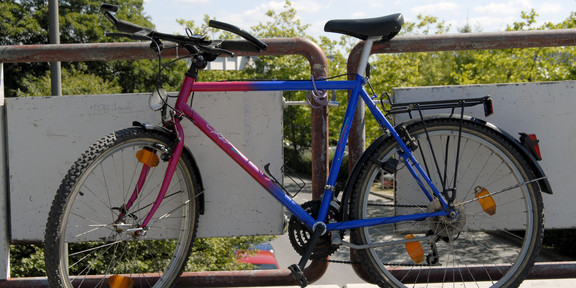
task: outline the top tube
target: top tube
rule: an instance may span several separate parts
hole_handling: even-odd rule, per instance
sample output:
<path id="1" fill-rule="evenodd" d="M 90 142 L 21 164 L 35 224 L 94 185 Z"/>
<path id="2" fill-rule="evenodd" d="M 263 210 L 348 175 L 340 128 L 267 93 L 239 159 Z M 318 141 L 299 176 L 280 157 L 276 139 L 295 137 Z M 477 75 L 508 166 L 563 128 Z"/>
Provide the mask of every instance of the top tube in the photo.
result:
<path id="1" fill-rule="evenodd" d="M 363 85 L 366 80 L 362 77 L 356 77 L 357 80 L 337 81 L 316 80 L 313 82 L 309 80 L 305 81 L 303 80 L 289 81 L 285 80 L 257 81 L 234 81 L 212 82 L 195 82 L 192 87 L 192 91 L 198 92 L 221 91 L 307 91 L 316 89 L 321 90 L 353 90 L 355 87 Z"/>

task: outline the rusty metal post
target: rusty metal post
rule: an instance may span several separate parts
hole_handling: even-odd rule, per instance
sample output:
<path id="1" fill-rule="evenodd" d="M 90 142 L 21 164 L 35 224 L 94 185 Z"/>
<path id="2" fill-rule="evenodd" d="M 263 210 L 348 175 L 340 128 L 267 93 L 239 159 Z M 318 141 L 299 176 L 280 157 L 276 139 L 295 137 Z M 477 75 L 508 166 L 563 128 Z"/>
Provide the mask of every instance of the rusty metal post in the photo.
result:
<path id="1" fill-rule="evenodd" d="M 265 55 L 292 55 L 296 54 L 301 55 L 308 59 L 311 67 L 311 73 L 314 79 L 325 79 L 328 75 L 328 65 L 326 56 L 320 47 L 311 40 L 300 38 L 261 39 L 269 45 L 267 50 L 259 53 L 249 52 L 255 48 L 245 41 L 226 41 L 222 46 L 235 52 L 240 56 Z M 328 107 L 312 108 L 311 130 L 312 134 L 312 199 L 319 199 L 324 190 L 324 186 L 327 180 L 329 160 L 327 151 L 329 145 L 328 136 Z"/>
<path id="2" fill-rule="evenodd" d="M 239 271 L 188 272 L 184 272 L 178 282 L 177 287 L 182 288 L 205 287 L 239 287 L 262 286 L 276 286 L 299 285 L 299 283 L 292 277 L 290 269 L 279 269 L 277 270 L 261 270 Z M 29 278 L 15 278 L 4 280 L 0 280 L 0 288 L 18 288 L 20 287 L 49 288 L 46 277 L 31 277 Z M 321 261 L 315 261 L 304 270 L 304 274 L 310 282 L 316 281 L 323 275 L 327 268 Z M 95 275 L 86 277 L 82 284 L 87 287 L 97 287 L 107 280 L 102 275 Z M 153 283 L 159 279 L 158 274 L 146 274 L 144 275 L 132 275 L 131 277 L 135 283 Z"/>
<path id="3" fill-rule="evenodd" d="M 356 163 L 360 158 L 365 148 L 365 107 L 361 99 L 358 99 L 359 103 L 358 103 L 351 127 L 348 141 L 349 171 L 351 172 Z M 355 75 L 358 71 L 358 67 L 360 59 L 360 56 L 364 42 L 361 42 L 355 46 L 348 57 L 347 66 L 348 80 L 354 80 Z"/>
<path id="4" fill-rule="evenodd" d="M 390 41 L 374 43 L 371 54 L 422 52 L 476 50 L 522 48 L 570 46 L 576 46 L 576 29 L 558 29 L 556 30 L 516 31 L 489 33 L 471 33 L 407 36 L 399 36 Z M 364 127 L 365 114 L 363 105 L 359 105 L 363 109 L 357 109 L 350 134 L 349 145 L 349 168 L 350 170 L 360 157 L 364 149 L 365 144 Z M 364 42 L 362 41 L 355 46 L 349 55 L 347 65 L 348 73 L 356 73 Z M 370 277 L 363 267 L 357 263 L 353 248 L 351 251 L 350 256 L 354 270 L 361 278 L 368 282 Z M 570 272 L 563 275 L 576 275 L 576 265 L 572 264 L 566 267 Z M 546 263 L 536 263 L 535 269 L 546 270 Z"/>
<path id="5" fill-rule="evenodd" d="M 0 46 L 0 63 L 39 62 L 70 61 L 98 61 L 121 60 L 154 59 L 158 56 L 150 49 L 148 43 L 136 42 L 128 43 L 100 43 L 45 45 Z M 312 41 L 302 38 L 275 38 L 261 40 L 268 44 L 268 50 L 260 52 L 256 51 L 252 45 L 245 41 L 237 40 L 227 40 L 223 42 L 223 47 L 232 51 L 238 56 L 291 55 L 302 55 L 309 61 L 311 68 L 311 73 L 315 79 L 327 78 L 328 72 L 327 58 L 321 48 Z M 221 286 L 252 286 L 275 285 L 296 285 L 288 269 L 273 271 L 241 271 L 184 273 L 180 281 L 181 285 L 199 286 L 208 286 L 212 285 Z M 312 163 L 313 177 L 312 181 L 313 197 L 318 198 L 323 191 L 328 173 L 328 112 L 327 108 L 312 109 Z M 322 276 L 328 267 L 328 261 L 317 260 L 312 262 L 304 271 L 309 282 L 314 282 Z M 12 279 L 5 281 L 0 281 L 0 287 L 48 287 L 43 285 L 37 286 L 39 279 L 32 279 L 28 282 L 18 279 Z M 175 49 L 166 49 L 163 53 L 163 57 L 172 58 L 185 54 Z"/>
<path id="6" fill-rule="evenodd" d="M 157 55 L 149 47 L 149 43 L 139 42 L 131 42 L 127 43 L 95 43 L 48 45 L 22 45 L 0 46 L 0 62 L 7 63 L 31 62 L 78 61 L 97 61 L 120 60 L 155 59 Z M 290 55 L 302 55 L 309 61 L 311 68 L 311 73 L 315 79 L 327 78 L 328 72 L 328 66 L 326 56 L 320 47 L 312 41 L 302 38 L 269 38 L 262 40 L 269 45 L 267 51 L 257 52 L 250 43 L 240 40 L 225 40 L 222 45 L 225 49 L 229 49 L 239 56 Z M 322 194 L 328 173 L 328 109 L 325 107 L 312 110 L 312 155 L 313 161 L 312 165 L 313 177 L 312 182 L 313 196 L 316 200 Z M 163 51 L 163 58 L 174 58 L 180 55 L 185 55 L 185 51 L 174 49 L 167 49 Z M 166 42 L 166 46 L 171 45 Z"/>
<path id="7" fill-rule="evenodd" d="M 58 0 L 49 0 L 49 40 L 50 44 L 60 44 L 59 8 Z M 52 96 L 62 96 L 61 70 L 61 62 L 51 62 L 50 65 L 51 88 Z"/>
<path id="8" fill-rule="evenodd" d="M 194 287 L 256 286 L 264 285 L 269 286 L 297 285 L 291 277 L 289 270 L 285 269 L 279 270 L 255 271 L 231 271 L 209 272 L 184 272 L 177 286 L 183 288 Z M 554 262 L 536 263 L 531 271 L 528 275 L 527 279 L 557 279 L 574 277 L 576 269 L 576 261 L 568 261 L 564 262 Z M 46 277 L 31 277 L 29 278 L 15 278 L 4 280 L 0 280 L 0 288 L 49 288 Z M 441 282 L 446 275 L 445 273 L 433 268 L 419 274 L 412 269 L 399 269 L 401 268 L 390 271 L 394 274 L 399 275 L 407 275 L 411 278 L 410 273 L 414 274 L 413 280 L 417 281 L 418 279 L 433 282 Z M 490 281 L 490 273 L 499 273 L 503 270 L 496 271 L 499 267 L 494 266 L 491 270 L 480 269 L 480 272 L 474 272 L 481 277 L 479 278 L 474 277 L 474 281 Z M 308 279 L 318 280 L 320 275 L 312 275 L 307 271 L 318 269 L 311 266 L 304 271 Z M 102 278 L 98 276 L 94 276 L 87 280 L 86 284 L 102 282 Z M 458 275 L 469 275 L 465 277 L 470 277 L 470 271 L 477 271 L 479 267 L 467 267 L 465 273 L 460 274 L 455 271 Z M 258 277 L 263 282 L 256 282 L 252 278 Z M 155 281 L 154 276 L 147 280 Z"/>

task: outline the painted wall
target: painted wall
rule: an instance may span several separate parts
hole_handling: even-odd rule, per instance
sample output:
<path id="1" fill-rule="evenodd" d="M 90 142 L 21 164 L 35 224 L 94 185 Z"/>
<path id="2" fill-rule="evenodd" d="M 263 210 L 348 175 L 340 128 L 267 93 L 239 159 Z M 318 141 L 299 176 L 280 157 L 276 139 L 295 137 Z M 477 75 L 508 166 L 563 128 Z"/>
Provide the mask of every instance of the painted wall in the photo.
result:
<path id="1" fill-rule="evenodd" d="M 148 94 L 41 97 L 6 99 L 6 113 L 8 169 L 11 230 L 11 239 L 18 241 L 41 241 L 43 237 L 48 211 L 58 186 L 72 164 L 88 146 L 107 134 L 119 129 L 130 127 L 134 120 L 160 123 L 160 114 L 148 108 Z M 192 151 L 200 168 L 206 188 L 206 213 L 200 219 L 198 236 L 202 237 L 281 234 L 284 223 L 283 208 L 263 189 L 188 121 L 184 125 L 186 133 L 186 143 Z M 281 179 L 280 169 L 283 163 L 282 93 L 261 92 L 257 93 L 236 92 L 232 93 L 196 93 L 193 106 L 215 128 L 226 137 L 261 169 L 268 162 L 275 177 Z"/>

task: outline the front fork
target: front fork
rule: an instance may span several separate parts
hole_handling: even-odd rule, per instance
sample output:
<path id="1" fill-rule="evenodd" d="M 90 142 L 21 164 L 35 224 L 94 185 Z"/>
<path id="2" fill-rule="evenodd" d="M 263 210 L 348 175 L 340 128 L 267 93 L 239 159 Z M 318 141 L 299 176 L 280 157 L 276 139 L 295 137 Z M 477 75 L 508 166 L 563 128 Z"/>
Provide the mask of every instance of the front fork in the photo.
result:
<path id="1" fill-rule="evenodd" d="M 138 230 L 142 231 L 146 229 L 146 227 L 159 207 L 166 194 L 182 153 L 184 145 L 184 140 L 179 135 L 184 135 L 183 130 L 179 119 L 176 119 L 172 122 L 174 127 L 178 141 L 173 149 L 160 190 L 154 203 L 147 215 L 140 225 Z M 153 162 L 148 160 L 149 157 L 144 157 L 137 155 L 138 159 L 143 164 L 137 184 L 130 198 L 121 211 L 116 221 L 116 224 L 121 223 L 125 216 L 130 215 L 130 209 L 137 199 L 145 183 L 151 167 L 155 166 Z M 150 151 L 147 153 L 154 153 L 155 156 L 156 151 Z M 146 160 L 142 160 L 143 157 Z"/>

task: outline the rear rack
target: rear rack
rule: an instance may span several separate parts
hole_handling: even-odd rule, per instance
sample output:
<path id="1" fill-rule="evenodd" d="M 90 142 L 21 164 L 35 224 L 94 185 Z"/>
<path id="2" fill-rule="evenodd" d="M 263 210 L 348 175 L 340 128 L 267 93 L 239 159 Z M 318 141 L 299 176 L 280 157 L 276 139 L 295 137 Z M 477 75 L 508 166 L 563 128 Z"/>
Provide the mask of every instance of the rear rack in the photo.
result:
<path id="1" fill-rule="evenodd" d="M 440 109 L 453 109 L 466 107 L 470 107 L 482 104 L 484 107 L 484 113 L 486 117 L 493 114 L 493 110 L 492 101 L 489 95 L 481 98 L 462 99 L 458 99 L 435 101 L 416 102 L 402 103 L 394 103 L 390 105 L 390 109 L 386 111 L 388 115 L 389 114 L 410 113 L 413 111 L 429 110 Z"/>

